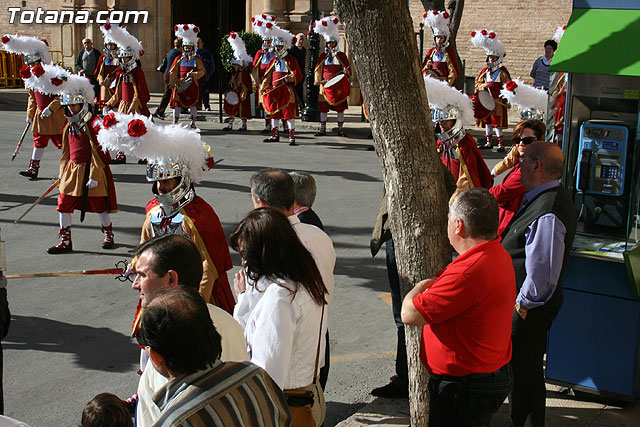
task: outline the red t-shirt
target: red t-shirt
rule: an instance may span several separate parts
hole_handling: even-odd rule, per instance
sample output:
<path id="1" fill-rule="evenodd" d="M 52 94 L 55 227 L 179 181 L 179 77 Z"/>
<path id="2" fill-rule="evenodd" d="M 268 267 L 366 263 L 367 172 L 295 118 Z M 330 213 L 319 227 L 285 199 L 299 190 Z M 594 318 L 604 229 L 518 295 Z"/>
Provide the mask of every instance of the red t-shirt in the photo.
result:
<path id="1" fill-rule="evenodd" d="M 458 257 L 442 271 L 429 289 L 413 298 L 413 304 L 428 324 L 424 326 L 421 343 L 421 361 L 430 372 L 443 375 L 462 376 L 474 373 L 491 373 L 510 361 L 512 350 L 510 336 L 516 293 L 515 275 L 511 258 L 498 239 L 477 245 Z"/>

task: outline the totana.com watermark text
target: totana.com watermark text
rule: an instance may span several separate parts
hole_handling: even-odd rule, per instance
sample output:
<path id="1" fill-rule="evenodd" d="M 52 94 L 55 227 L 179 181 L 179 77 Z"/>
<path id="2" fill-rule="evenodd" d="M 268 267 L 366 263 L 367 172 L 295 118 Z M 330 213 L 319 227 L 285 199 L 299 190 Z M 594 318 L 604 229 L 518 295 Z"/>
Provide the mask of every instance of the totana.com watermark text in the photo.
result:
<path id="1" fill-rule="evenodd" d="M 90 11 L 82 10 L 47 10 L 39 7 L 35 10 L 24 9 L 17 7 L 8 7 L 10 15 L 9 23 L 32 24 L 87 24 L 96 23 L 101 24 L 109 22 L 114 24 L 141 23 L 146 24 L 148 19 L 148 11 L 119 11 L 115 10 L 109 11 L 98 11 L 94 19 Z"/>

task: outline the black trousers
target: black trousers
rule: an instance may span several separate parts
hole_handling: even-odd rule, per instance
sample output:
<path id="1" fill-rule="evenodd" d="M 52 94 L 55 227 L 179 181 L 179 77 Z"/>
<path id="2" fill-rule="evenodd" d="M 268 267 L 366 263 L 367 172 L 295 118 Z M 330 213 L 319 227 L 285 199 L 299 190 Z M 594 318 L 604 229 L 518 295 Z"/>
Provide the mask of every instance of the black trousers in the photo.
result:
<path id="1" fill-rule="evenodd" d="M 510 391 L 512 384 L 512 372 L 511 367 L 508 363 L 493 373 L 481 374 L 472 374 L 461 377 L 431 374 L 428 386 L 430 395 L 429 422 L 429 427 L 450 426 L 489 426 L 492 416 L 500 407 Z"/>
<path id="2" fill-rule="evenodd" d="M 164 74 L 165 84 L 165 89 L 162 97 L 160 103 L 156 109 L 155 114 L 161 116 L 163 116 L 168 105 L 169 104 L 172 92 L 172 88 L 169 85 L 169 78 L 168 74 Z"/>
<path id="3" fill-rule="evenodd" d="M 524 426 L 528 417 L 534 427 L 545 426 L 546 389 L 544 379 L 544 371 L 543 366 L 546 349 L 548 332 L 557 313 L 556 309 L 552 311 L 547 310 L 543 307 L 529 310 L 524 321 L 514 309 L 512 325 L 512 339 L 513 351 L 511 365 L 512 363 L 514 381 L 512 393 L 510 395 L 511 417 L 514 427 Z"/>
<path id="4" fill-rule="evenodd" d="M 210 108 L 210 94 L 209 79 L 201 81 L 202 99 L 205 110 L 206 109 Z"/>
<path id="5" fill-rule="evenodd" d="M 405 336 L 405 329 L 401 317 L 402 298 L 397 267 L 393 239 L 387 241 L 385 246 L 387 271 L 392 300 L 392 310 L 397 329 L 397 338 L 395 371 L 397 376 L 393 381 L 399 386 L 408 389 L 409 382 L 408 377 L 408 367 Z"/>

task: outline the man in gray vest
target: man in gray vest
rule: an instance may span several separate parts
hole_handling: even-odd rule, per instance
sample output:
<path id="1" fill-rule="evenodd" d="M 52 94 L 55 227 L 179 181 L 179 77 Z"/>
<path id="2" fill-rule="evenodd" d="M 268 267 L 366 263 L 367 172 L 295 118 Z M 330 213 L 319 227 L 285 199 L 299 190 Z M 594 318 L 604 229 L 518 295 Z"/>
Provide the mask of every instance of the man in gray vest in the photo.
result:
<path id="1" fill-rule="evenodd" d="M 522 205 L 502 235 L 502 244 L 512 257 L 516 278 L 517 293 L 512 326 L 512 345 L 513 390 L 510 396 L 512 422 L 515 427 L 524 426 L 528 419 L 532 426 L 545 426 L 545 401 L 546 393 L 543 369 L 543 358 L 546 351 L 547 333 L 562 304 L 562 287 L 560 279 L 571 248 L 576 229 L 576 213 L 570 195 L 559 182 L 563 169 L 564 157 L 560 147 L 552 143 L 536 142 L 527 147 L 524 156 L 520 158 L 521 168 L 521 180 L 526 190 Z"/>

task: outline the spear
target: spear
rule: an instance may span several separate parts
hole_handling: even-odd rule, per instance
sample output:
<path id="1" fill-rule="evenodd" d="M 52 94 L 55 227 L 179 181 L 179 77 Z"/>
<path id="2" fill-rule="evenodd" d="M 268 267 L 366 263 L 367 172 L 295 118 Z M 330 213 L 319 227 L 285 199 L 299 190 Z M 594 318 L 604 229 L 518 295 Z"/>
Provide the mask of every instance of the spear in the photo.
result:
<path id="1" fill-rule="evenodd" d="M 29 129 L 32 123 L 28 122 L 14 151 L 11 161 L 13 161 L 16 157 L 19 152 L 20 148 Z"/>
<path id="2" fill-rule="evenodd" d="M 121 276 L 125 270 L 122 268 L 108 268 L 104 269 L 82 270 L 77 270 L 54 272 L 27 273 L 19 274 L 6 275 L 6 279 L 30 278 L 53 277 L 68 277 L 88 275 L 117 275 Z"/>
<path id="3" fill-rule="evenodd" d="M 16 224 L 34 208 L 38 203 L 52 191 L 55 187 L 59 185 L 60 181 L 60 179 L 56 179 L 56 180 L 43 194 L 43 195 L 38 198 L 18 219 L 14 221 L 14 224 Z"/>

